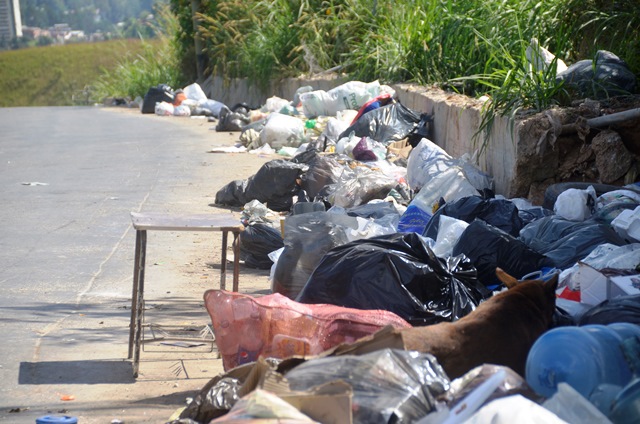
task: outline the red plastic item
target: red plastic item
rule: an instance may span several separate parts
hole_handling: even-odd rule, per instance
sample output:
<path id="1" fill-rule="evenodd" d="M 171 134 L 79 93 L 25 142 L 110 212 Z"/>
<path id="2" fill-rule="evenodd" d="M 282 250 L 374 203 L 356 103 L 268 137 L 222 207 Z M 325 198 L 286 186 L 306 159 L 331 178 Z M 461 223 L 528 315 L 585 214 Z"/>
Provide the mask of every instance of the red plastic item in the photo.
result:
<path id="1" fill-rule="evenodd" d="M 381 310 L 362 310 L 325 304 L 304 304 L 296 302 L 278 293 L 258 297 L 220 290 L 207 290 L 204 295 L 205 306 L 211 318 L 217 346 L 222 358 L 225 371 L 240 365 L 257 360 L 259 356 L 280 358 L 315 355 L 343 343 L 349 343 L 371 334 L 388 325 L 398 328 L 408 328 L 412 326 L 393 312 Z"/>
<path id="2" fill-rule="evenodd" d="M 574 291 L 570 289 L 568 288 L 570 287 L 565 287 L 563 291 L 557 297 L 561 298 L 578 302 L 580 302 L 581 297 L 580 294 L 580 290 L 576 290 Z"/>

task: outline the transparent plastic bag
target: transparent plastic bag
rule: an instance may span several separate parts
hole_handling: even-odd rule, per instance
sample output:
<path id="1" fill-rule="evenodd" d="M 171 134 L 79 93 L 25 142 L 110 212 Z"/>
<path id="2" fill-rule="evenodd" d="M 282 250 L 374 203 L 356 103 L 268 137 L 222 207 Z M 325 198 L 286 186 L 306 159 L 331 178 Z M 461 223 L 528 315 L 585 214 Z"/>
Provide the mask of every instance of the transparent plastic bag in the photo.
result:
<path id="1" fill-rule="evenodd" d="M 260 133 L 260 140 L 261 144 L 269 144 L 272 148 L 277 150 L 285 146 L 292 147 L 297 147 L 305 141 L 304 124 L 301 119 L 275 112 L 269 115 L 267 119 L 264 127 Z"/>
<path id="2" fill-rule="evenodd" d="M 447 391 L 449 387 L 449 380 L 441 367 L 432 355 L 409 351 L 390 349 L 385 349 L 362 355 L 346 355 L 314 359 L 297 366 L 285 374 L 292 390 L 306 390 L 318 385 L 335 380 L 345 380 L 353 386 L 353 424 L 364 423 L 411 423 L 426 415 L 435 408 L 436 398 Z"/>
<path id="3" fill-rule="evenodd" d="M 440 257 L 447 257 L 452 255 L 454 246 L 455 246 L 458 240 L 469 224 L 467 222 L 447 216 L 443 215 L 440 217 L 439 228 L 435 244 L 433 250 L 436 255 Z"/>

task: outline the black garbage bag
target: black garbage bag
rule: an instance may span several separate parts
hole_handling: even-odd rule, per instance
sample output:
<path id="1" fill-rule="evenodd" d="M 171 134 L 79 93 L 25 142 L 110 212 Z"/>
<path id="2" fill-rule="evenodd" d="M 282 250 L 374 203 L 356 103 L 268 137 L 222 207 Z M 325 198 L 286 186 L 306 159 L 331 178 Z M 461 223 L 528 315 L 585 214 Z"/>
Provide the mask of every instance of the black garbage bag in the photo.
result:
<path id="1" fill-rule="evenodd" d="M 435 358 L 429 354 L 388 348 L 360 355 L 345 355 L 324 357 L 304 362 L 287 372 L 285 376 L 292 390 L 305 391 L 322 384 L 338 380 L 348 381 L 353 389 L 353 423 L 384 423 L 405 424 L 417 422 L 436 408 L 436 399 L 445 393 L 449 387 L 449 379 Z"/>
<path id="2" fill-rule="evenodd" d="M 600 324 L 604 325 L 619 322 L 633 323 L 640 326 L 640 295 L 630 295 L 628 296 L 622 296 L 604 301 L 588 310 L 580 319 L 579 325 Z"/>
<path id="3" fill-rule="evenodd" d="M 554 211 L 541 207 L 534 207 L 527 209 L 521 209 L 517 212 L 522 222 L 522 227 L 523 227 L 536 220 L 549 216 L 554 215 Z"/>
<path id="4" fill-rule="evenodd" d="M 426 325 L 444 321 L 454 321 L 470 313 L 490 292 L 477 282 L 475 269 L 465 256 L 454 257 L 444 260 L 437 257 L 428 246 L 424 238 L 414 233 L 396 233 L 388 235 L 354 241 L 332 249 L 324 256 L 311 275 L 296 300 L 302 303 L 324 303 L 360 309 L 381 309 L 393 312 L 414 325 Z"/>
<path id="5" fill-rule="evenodd" d="M 291 299 L 295 299 L 306 283 L 310 275 L 324 256 L 330 249 L 348 242 L 347 231 L 356 229 L 358 225 L 357 220 L 350 216 L 319 211 L 297 215 L 288 216 L 285 221 L 285 230 L 284 249 L 277 262 L 274 272 L 271 289 L 275 293 L 279 293 Z"/>
<path id="6" fill-rule="evenodd" d="M 217 192 L 215 198 L 215 204 L 221 205 L 243 207 L 248 201 L 245 195 L 245 192 L 248 180 L 234 180 L 226 185 Z"/>
<path id="7" fill-rule="evenodd" d="M 414 111 L 406 107 L 400 103 L 396 102 L 370 111 L 364 114 L 353 124 L 342 133 L 338 138 L 348 137 L 353 131 L 357 137 L 368 137 L 385 145 L 387 145 L 392 142 L 401 140 L 414 131 L 420 121 L 420 115 Z"/>
<path id="8" fill-rule="evenodd" d="M 261 166 L 257 173 L 248 180 L 245 192 L 246 201 L 257 200 L 264 204 L 270 209 L 276 211 L 289 211 L 293 203 L 293 197 L 299 189 L 297 179 L 308 169 L 308 165 L 295 163 L 287 160 L 280 159 L 276 159 L 268 162 Z"/>
<path id="9" fill-rule="evenodd" d="M 268 255 L 272 252 L 282 248 L 284 244 L 280 231 L 266 224 L 256 222 L 249 225 L 240 233 L 239 240 L 239 244 L 241 257 L 245 262 L 248 267 L 262 269 L 270 269 L 273 263 Z"/>
<path id="10" fill-rule="evenodd" d="M 548 265 L 548 260 L 541 254 L 533 250 L 520 240 L 480 219 L 477 219 L 470 223 L 458 240 L 453 250 L 453 255 L 466 255 L 471 261 L 477 270 L 479 281 L 489 287 L 502 285 L 496 274 L 496 268 L 499 267 L 512 276 L 519 279 L 528 274 Z"/>
<path id="11" fill-rule="evenodd" d="M 142 114 L 150 114 L 155 113 L 155 104 L 158 102 L 167 102 L 173 104 L 175 97 L 173 90 L 168 85 L 164 84 L 159 84 L 158 86 L 149 88 L 143 99 L 141 110 Z"/>
<path id="12" fill-rule="evenodd" d="M 594 60 L 582 60 L 573 64 L 557 75 L 556 79 L 563 81 L 568 88 L 575 90 L 578 96 L 602 99 L 617 95 L 631 94 L 635 92 L 636 86 L 636 77 L 625 62 L 616 55 L 610 52 L 603 50 L 599 50 L 596 54 Z"/>
<path id="13" fill-rule="evenodd" d="M 433 115 L 424 113 L 420 114 L 420 120 L 413 132 L 408 135 L 408 142 L 412 147 L 416 147 L 420 141 L 424 138 L 433 139 L 432 133 Z"/>
<path id="14" fill-rule="evenodd" d="M 592 220 L 588 220 L 579 222 L 562 219 L 555 214 L 535 221 L 522 228 L 519 239 L 525 243 L 532 249 L 546 256 L 550 262 L 549 265 L 560 269 L 569 268 L 579 260 L 585 258 L 594 249 L 605 242 L 620 246 L 627 244 L 613 229 L 610 225 Z"/>
<path id="15" fill-rule="evenodd" d="M 478 218 L 498 228 L 514 237 L 517 237 L 523 225 L 518 209 L 513 202 L 505 199 L 497 199 L 493 198 L 485 199 L 479 196 L 468 196 L 446 204 L 437 210 L 426 226 L 423 235 L 436 240 L 439 227 L 440 216 L 443 215 L 455 218 L 470 223 L 475 219 Z"/>
<path id="16" fill-rule="evenodd" d="M 227 106 L 223 106 L 219 113 L 219 120 L 217 125 L 215 129 L 217 132 L 226 131 L 231 131 L 233 132 L 242 131 L 243 127 L 251 123 L 251 121 L 248 115 L 238 112 L 232 112 Z"/>

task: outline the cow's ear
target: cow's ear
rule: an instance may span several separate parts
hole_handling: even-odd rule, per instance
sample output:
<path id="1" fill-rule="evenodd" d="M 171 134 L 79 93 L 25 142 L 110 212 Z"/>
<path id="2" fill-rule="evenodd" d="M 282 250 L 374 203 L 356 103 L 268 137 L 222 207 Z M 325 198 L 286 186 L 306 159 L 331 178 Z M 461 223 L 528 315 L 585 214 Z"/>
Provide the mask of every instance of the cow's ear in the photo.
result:
<path id="1" fill-rule="evenodd" d="M 555 298 L 555 293 L 558 287 L 559 279 L 559 273 L 556 272 L 548 281 L 544 282 L 544 287 L 546 292 L 548 293 L 552 293 Z"/>
<path id="2" fill-rule="evenodd" d="M 518 280 L 504 271 L 500 268 L 496 268 L 496 274 L 499 280 L 509 289 L 514 287 L 518 284 Z"/>

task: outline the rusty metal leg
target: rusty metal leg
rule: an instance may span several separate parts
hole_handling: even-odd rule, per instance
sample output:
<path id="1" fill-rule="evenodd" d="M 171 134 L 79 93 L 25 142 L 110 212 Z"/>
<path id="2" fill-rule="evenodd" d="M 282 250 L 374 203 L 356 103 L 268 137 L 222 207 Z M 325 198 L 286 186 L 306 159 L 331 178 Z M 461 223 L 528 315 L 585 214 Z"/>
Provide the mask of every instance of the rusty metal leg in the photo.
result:
<path id="1" fill-rule="evenodd" d="M 133 355 L 133 346 L 135 331 L 135 326 L 137 310 L 137 305 L 138 291 L 141 248 L 141 242 L 140 231 L 136 231 L 136 237 L 135 252 L 133 278 L 132 291 L 130 314 L 131 312 L 128 352 L 128 359 L 131 359 Z"/>
<path id="2" fill-rule="evenodd" d="M 239 241 L 238 237 L 240 232 L 233 231 L 234 240 L 232 245 L 234 256 L 233 282 L 233 291 L 238 293 L 239 289 L 239 272 L 240 250 Z"/>
<path id="3" fill-rule="evenodd" d="M 135 314 L 132 306 L 132 316 L 135 316 L 133 339 L 133 375 L 135 379 L 138 375 L 142 327 L 142 321 L 144 310 L 144 282 L 147 234 L 146 230 L 138 230 L 136 238 L 136 246 L 137 250 L 136 255 L 137 256 L 136 265 L 137 271 L 134 278 L 137 280 L 137 292 L 135 298 Z"/>
<path id="4" fill-rule="evenodd" d="M 222 241 L 221 264 L 220 286 L 220 290 L 226 290 L 226 280 L 227 258 L 227 253 L 228 231 L 223 229 L 222 234 Z"/>

